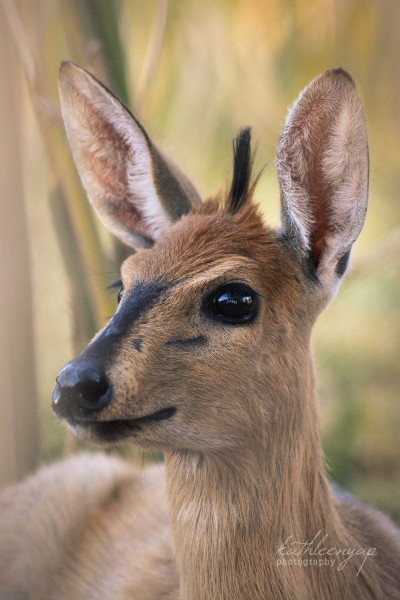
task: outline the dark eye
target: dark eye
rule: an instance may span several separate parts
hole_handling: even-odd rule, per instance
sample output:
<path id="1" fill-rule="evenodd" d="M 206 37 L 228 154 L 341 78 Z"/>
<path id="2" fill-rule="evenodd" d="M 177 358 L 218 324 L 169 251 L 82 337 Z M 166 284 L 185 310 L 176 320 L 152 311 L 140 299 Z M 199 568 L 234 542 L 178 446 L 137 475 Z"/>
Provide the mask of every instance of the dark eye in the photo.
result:
<path id="1" fill-rule="evenodd" d="M 124 293 L 124 288 L 125 287 L 121 286 L 118 292 L 117 299 L 118 305 L 121 301 Z"/>
<path id="2" fill-rule="evenodd" d="M 117 296 L 117 300 L 118 304 L 119 304 L 121 300 L 124 293 L 124 288 L 121 280 L 117 280 L 108 286 L 107 290 L 118 290 Z"/>
<path id="3" fill-rule="evenodd" d="M 215 291 L 209 296 L 207 304 L 209 310 L 213 316 L 218 318 L 223 321 L 235 324 L 247 323 L 253 319 L 256 312 L 257 294 L 248 286 L 244 284 L 236 283 L 223 286 Z"/>

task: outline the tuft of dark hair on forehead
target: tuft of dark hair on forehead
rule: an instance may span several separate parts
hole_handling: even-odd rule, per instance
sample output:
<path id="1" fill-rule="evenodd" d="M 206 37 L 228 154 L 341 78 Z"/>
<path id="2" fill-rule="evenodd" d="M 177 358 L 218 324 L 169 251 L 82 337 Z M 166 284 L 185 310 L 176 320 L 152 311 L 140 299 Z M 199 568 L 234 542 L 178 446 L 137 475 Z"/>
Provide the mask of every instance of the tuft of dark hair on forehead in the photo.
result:
<path id="1" fill-rule="evenodd" d="M 245 127 L 238 132 L 233 142 L 233 174 L 231 187 L 226 202 L 226 208 L 229 213 L 234 214 L 240 210 L 251 196 L 254 186 L 251 185 L 253 158 L 251 150 L 251 127 Z"/>

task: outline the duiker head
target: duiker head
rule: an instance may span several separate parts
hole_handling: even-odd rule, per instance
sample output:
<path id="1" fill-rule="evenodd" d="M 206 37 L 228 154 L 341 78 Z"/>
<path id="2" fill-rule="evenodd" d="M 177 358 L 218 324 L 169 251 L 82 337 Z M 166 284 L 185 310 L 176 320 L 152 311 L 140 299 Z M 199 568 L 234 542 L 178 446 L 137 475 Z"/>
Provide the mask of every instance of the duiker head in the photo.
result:
<path id="1" fill-rule="evenodd" d="M 268 435 L 268 424 L 293 408 L 294 387 L 302 385 L 311 372 L 305 367 L 310 331 L 315 318 L 335 292 L 346 269 L 352 245 L 362 229 L 366 210 L 368 183 L 368 153 L 365 121 L 360 100 L 352 80 L 342 69 L 329 71 L 314 80 L 303 92 L 289 113 L 278 147 L 278 171 L 281 189 L 282 227 L 278 232 L 266 227 L 252 198 L 254 184 L 251 173 L 250 130 L 241 131 L 234 142 L 234 177 L 228 194 L 202 202 L 196 189 L 175 165 L 159 151 L 136 118 L 104 87 L 87 72 L 70 63 L 64 63 L 59 74 L 63 116 L 77 167 L 89 198 L 100 219 L 118 238 L 138 251 L 123 263 L 119 306 L 113 318 L 80 356 L 71 361 L 59 374 L 53 397 L 53 409 L 83 438 L 102 444 L 130 439 L 142 447 L 218 451 L 247 444 L 257 429 Z"/>

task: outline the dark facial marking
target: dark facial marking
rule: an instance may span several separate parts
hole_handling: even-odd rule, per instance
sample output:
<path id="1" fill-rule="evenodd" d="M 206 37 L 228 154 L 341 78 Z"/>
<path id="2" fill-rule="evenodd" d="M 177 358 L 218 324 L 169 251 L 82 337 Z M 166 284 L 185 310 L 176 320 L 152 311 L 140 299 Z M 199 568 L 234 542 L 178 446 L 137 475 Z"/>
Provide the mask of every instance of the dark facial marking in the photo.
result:
<path id="1" fill-rule="evenodd" d="M 133 343 L 135 349 L 139 352 L 143 351 L 142 350 L 143 341 L 143 337 L 142 336 L 138 336 L 134 338 Z"/>
<path id="2" fill-rule="evenodd" d="M 171 286 L 162 283 L 158 281 L 144 283 L 139 282 L 129 291 L 125 292 L 123 301 L 119 310 L 114 317 L 112 321 L 117 320 L 119 325 L 125 326 L 124 330 L 154 306 L 160 298 Z"/>
<path id="3" fill-rule="evenodd" d="M 123 300 L 120 305 L 119 309 L 106 327 L 102 332 L 86 349 L 77 359 L 82 360 L 105 367 L 112 362 L 114 354 L 120 346 L 121 341 L 135 322 L 145 315 L 147 311 L 155 305 L 166 291 L 173 286 L 163 284 L 159 281 L 144 283 L 138 282 L 132 290 L 125 292 Z M 136 350 L 140 351 L 137 345 Z"/>
<path id="4" fill-rule="evenodd" d="M 178 349 L 185 350 L 192 348 L 200 347 L 206 345 L 208 342 L 208 338 L 202 334 L 198 336 L 189 338 L 172 338 L 166 342 L 166 346 L 170 347 L 174 347 Z"/>

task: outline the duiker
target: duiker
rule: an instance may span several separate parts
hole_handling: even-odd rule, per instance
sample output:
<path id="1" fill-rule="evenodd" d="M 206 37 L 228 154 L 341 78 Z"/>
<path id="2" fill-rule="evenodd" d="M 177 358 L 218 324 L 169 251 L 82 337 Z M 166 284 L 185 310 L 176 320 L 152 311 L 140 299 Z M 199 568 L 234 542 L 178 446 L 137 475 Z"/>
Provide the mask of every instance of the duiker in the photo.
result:
<path id="1" fill-rule="evenodd" d="M 114 234 L 137 251 L 123 265 L 117 313 L 83 352 L 59 373 L 53 396 L 53 409 L 80 438 L 100 445 L 129 440 L 140 447 L 164 451 L 166 472 L 154 467 L 145 477 L 119 461 L 101 456 L 76 458 L 44 470 L 28 482 L 6 492 L 2 499 L 1 597 L 43 599 L 320 600 L 400 598 L 400 534 L 386 517 L 329 487 L 321 446 L 310 336 L 316 318 L 336 292 L 346 270 L 352 245 L 363 227 L 368 196 L 368 152 L 366 126 L 362 106 L 352 78 L 341 69 L 328 71 L 308 85 L 290 111 L 279 143 L 277 164 L 281 190 L 282 226 L 278 232 L 266 227 L 252 198 L 256 182 L 251 173 L 250 129 L 243 129 L 235 139 L 233 179 L 229 192 L 202 202 L 194 186 L 156 146 L 134 116 L 90 74 L 68 62 L 59 71 L 62 109 L 69 140 L 82 181 L 98 216 Z"/>

